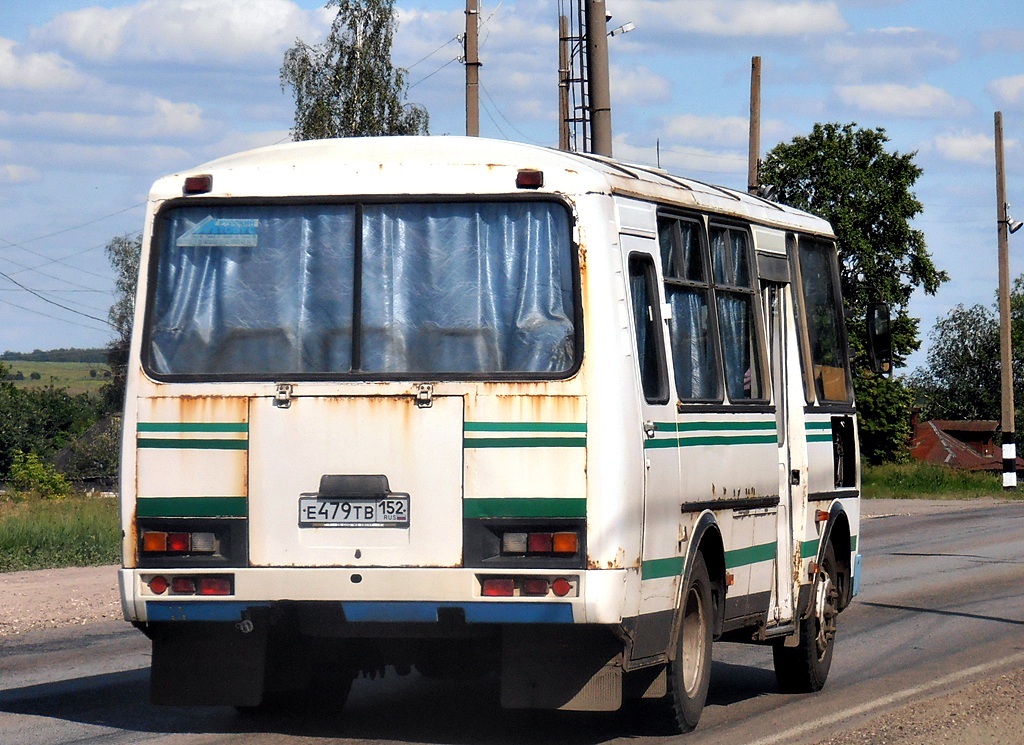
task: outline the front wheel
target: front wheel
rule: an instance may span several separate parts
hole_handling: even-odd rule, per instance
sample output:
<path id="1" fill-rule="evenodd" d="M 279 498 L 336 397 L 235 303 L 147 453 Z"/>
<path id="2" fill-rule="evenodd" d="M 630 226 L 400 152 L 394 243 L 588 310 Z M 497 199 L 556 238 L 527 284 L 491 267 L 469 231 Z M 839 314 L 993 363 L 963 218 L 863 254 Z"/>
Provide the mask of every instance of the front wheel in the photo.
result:
<path id="1" fill-rule="evenodd" d="M 826 547 L 813 588 L 812 607 L 809 614 L 799 622 L 799 644 L 795 647 L 786 647 L 780 640 L 773 648 L 774 667 L 778 684 L 785 693 L 806 693 L 819 691 L 824 685 L 831 667 L 836 631 L 836 619 L 838 612 L 837 564 L 831 542 Z"/>
<path id="2" fill-rule="evenodd" d="M 675 656 L 669 666 L 668 675 L 668 694 L 672 702 L 676 723 L 680 732 L 689 732 L 697 726 L 705 704 L 709 686 L 712 657 L 713 614 L 711 584 L 707 568 L 702 554 L 698 552 L 681 599 L 681 614 Z"/>

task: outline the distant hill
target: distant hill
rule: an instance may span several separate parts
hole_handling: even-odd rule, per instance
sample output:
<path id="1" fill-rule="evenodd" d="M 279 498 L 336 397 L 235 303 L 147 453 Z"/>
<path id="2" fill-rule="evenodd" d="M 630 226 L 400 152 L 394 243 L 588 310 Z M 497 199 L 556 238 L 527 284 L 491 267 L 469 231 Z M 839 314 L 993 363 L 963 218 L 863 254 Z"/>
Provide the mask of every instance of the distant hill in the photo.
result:
<path id="1" fill-rule="evenodd" d="M 103 348 L 96 348 L 84 349 L 72 348 L 66 349 L 60 349 L 43 351 L 38 349 L 28 353 L 23 353 L 7 351 L 0 355 L 0 361 L 63 362 L 77 362 L 103 364 L 107 363 L 107 350 Z"/>

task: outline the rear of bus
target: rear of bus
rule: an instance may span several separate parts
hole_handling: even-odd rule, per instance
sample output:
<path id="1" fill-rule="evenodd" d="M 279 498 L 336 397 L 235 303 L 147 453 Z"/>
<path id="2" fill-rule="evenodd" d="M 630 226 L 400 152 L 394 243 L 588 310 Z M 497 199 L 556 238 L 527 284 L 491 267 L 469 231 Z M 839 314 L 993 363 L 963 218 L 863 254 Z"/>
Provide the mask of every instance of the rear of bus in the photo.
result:
<path id="1" fill-rule="evenodd" d="M 291 690 L 341 706 L 353 676 L 393 667 L 435 675 L 503 669 L 506 704 L 547 706 L 566 702 L 559 690 L 516 700 L 553 666 L 601 668 L 618 651 L 608 625 L 620 621 L 624 581 L 620 556 L 588 543 L 588 418 L 583 359 L 584 280 L 575 203 L 541 188 L 545 173 L 494 151 L 475 164 L 449 166 L 470 145 L 423 139 L 294 144 L 236 156 L 158 181 L 151 192 L 126 405 L 122 482 L 124 559 L 121 581 L 125 616 L 153 639 L 152 697 L 157 703 L 257 706 Z M 611 571 L 586 573 L 604 551 Z"/>

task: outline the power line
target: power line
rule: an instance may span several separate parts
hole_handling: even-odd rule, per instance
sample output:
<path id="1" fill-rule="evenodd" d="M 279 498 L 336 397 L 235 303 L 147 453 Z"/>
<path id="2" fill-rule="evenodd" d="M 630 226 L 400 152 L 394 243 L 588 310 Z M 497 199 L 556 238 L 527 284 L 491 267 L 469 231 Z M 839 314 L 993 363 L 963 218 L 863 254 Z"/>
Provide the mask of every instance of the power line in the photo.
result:
<path id="1" fill-rule="evenodd" d="M 537 145 L 541 145 L 544 144 L 540 141 L 528 136 L 520 130 L 503 114 L 486 88 L 481 82 L 480 87 L 498 114 L 509 126 L 525 140 Z"/>
<path id="2" fill-rule="evenodd" d="M 408 72 L 420 64 L 440 51 L 453 42 L 459 41 L 459 35 L 457 35 L 446 42 L 422 58 L 405 69 Z"/>
<path id="3" fill-rule="evenodd" d="M 97 321 L 113 328 L 113 326 L 108 320 L 96 317 L 69 307 L 48 298 L 36 291 L 22 284 L 12 277 L 4 272 L 0 271 L 0 276 L 8 280 L 19 287 L 47 303 L 84 317 Z"/>
<path id="4" fill-rule="evenodd" d="M 96 331 L 106 331 L 109 329 L 101 329 L 91 325 L 88 325 L 64 318 L 57 317 L 28 307 L 19 305 L 0 298 L 0 303 L 2 303 L 21 310 L 65 323 Z"/>
<path id="5" fill-rule="evenodd" d="M 5 240 L 9 245 L 24 248 L 24 244 L 34 242 L 66 233 L 94 224 L 145 205 L 147 202 L 141 202 L 86 222 L 68 227 L 60 230 L 15 243 Z"/>

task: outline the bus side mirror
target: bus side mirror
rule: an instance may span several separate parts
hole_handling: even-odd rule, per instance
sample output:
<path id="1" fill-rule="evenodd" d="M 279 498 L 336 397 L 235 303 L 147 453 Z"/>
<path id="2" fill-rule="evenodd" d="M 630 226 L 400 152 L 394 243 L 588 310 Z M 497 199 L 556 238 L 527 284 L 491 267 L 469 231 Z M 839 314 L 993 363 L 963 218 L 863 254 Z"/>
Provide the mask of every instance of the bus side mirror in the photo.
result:
<path id="1" fill-rule="evenodd" d="M 867 315 L 868 351 L 872 370 L 876 373 L 889 377 L 892 373 L 892 345 L 889 306 L 884 303 L 868 303 Z"/>

